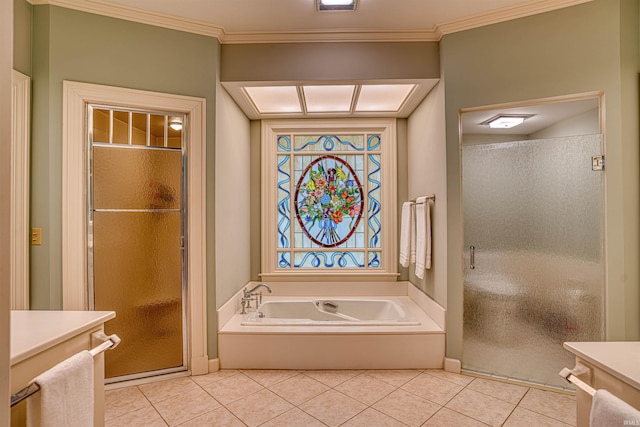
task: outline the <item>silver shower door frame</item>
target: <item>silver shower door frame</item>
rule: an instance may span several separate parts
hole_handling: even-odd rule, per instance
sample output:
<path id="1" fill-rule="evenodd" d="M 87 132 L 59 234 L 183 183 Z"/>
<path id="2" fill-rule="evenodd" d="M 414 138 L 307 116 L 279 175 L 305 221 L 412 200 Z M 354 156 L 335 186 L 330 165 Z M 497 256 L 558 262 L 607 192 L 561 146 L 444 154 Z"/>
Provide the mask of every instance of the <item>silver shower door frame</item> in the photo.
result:
<path id="1" fill-rule="evenodd" d="M 111 145 L 117 148 L 144 150 L 168 150 L 175 151 L 176 149 L 166 148 L 167 128 L 167 120 L 169 116 L 182 117 L 182 136 L 181 151 L 182 161 L 180 210 L 150 209 L 142 210 L 120 209 L 112 209 L 107 211 L 115 212 L 180 212 L 180 221 L 182 274 L 181 295 L 182 365 L 175 367 L 126 375 L 104 379 L 107 384 L 161 375 L 187 371 L 188 349 L 188 284 L 187 217 L 188 195 L 187 168 L 188 156 L 186 150 L 188 114 L 166 111 L 139 109 L 112 105 L 96 104 L 86 104 L 87 156 L 87 203 L 87 294 L 89 310 L 95 310 L 94 267 L 94 257 L 93 242 L 94 238 L 93 221 L 94 206 L 93 199 L 93 146 L 105 147 Z M 111 111 L 111 120 L 113 120 L 113 111 L 129 112 L 129 128 L 132 128 L 131 113 L 147 114 L 147 134 L 149 131 L 150 115 L 165 115 L 165 147 L 145 146 L 131 144 L 131 131 L 129 131 L 129 144 L 93 143 L 93 112 L 95 108 Z"/>

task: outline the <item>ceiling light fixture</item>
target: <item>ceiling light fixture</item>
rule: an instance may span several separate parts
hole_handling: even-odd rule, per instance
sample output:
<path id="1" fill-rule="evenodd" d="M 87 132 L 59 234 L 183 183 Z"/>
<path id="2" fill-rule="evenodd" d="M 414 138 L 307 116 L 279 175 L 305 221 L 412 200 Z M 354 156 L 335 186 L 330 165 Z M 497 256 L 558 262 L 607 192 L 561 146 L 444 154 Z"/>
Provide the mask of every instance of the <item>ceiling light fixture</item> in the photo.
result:
<path id="1" fill-rule="evenodd" d="M 176 131 L 181 131 L 183 126 L 182 119 L 178 117 L 172 117 L 169 122 L 169 127 Z"/>
<path id="2" fill-rule="evenodd" d="M 244 89 L 255 106 L 259 113 L 302 113 L 297 87 L 295 86 L 255 86 L 251 87 L 245 87 Z"/>
<path id="3" fill-rule="evenodd" d="M 342 112 L 349 112 L 351 107 L 355 86 L 353 85 L 319 85 L 317 86 L 303 86 L 304 100 L 306 104 L 306 110 L 311 113 Z"/>
<path id="4" fill-rule="evenodd" d="M 356 7 L 357 0 L 316 0 L 317 8 L 318 11 L 355 11 Z"/>
<path id="5" fill-rule="evenodd" d="M 374 84 L 370 85 L 362 85 L 360 91 L 355 110 L 357 112 L 367 112 L 384 111 L 395 112 L 399 111 L 409 95 L 415 88 L 416 84 Z"/>
<path id="6" fill-rule="evenodd" d="M 481 123 L 481 124 L 487 125 L 491 128 L 504 129 L 512 128 L 521 124 L 528 118 L 532 117 L 532 115 L 515 115 L 499 114 Z"/>

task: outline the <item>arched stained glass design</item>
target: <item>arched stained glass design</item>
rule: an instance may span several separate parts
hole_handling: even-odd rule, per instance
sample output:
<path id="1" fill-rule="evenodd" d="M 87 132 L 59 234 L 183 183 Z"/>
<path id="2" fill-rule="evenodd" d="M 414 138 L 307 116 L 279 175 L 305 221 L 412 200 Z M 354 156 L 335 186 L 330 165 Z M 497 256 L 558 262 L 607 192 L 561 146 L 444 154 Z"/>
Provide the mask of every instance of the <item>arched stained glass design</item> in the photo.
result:
<path id="1" fill-rule="evenodd" d="M 383 184 L 381 180 L 383 142 L 379 133 L 341 134 L 288 134 L 277 135 L 276 153 L 277 233 L 277 268 L 286 270 L 305 269 L 359 269 L 374 270 L 382 268 L 381 253 L 383 249 L 381 196 Z"/>

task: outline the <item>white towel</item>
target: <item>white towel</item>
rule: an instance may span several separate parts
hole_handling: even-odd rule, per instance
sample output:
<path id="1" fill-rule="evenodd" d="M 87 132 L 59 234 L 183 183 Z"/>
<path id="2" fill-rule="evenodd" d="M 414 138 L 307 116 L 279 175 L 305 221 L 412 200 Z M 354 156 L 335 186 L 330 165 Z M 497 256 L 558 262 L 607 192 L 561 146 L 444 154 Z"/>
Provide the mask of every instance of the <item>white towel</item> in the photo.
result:
<path id="1" fill-rule="evenodd" d="M 82 351 L 58 364 L 35 378 L 32 382 L 36 382 L 40 386 L 40 390 L 27 399 L 27 426 L 32 427 L 63 427 L 67 426 L 82 427 L 92 427 L 94 422 L 94 381 L 93 356 L 87 351 Z"/>
<path id="2" fill-rule="evenodd" d="M 430 208 L 429 199 L 426 197 L 420 197 L 416 199 L 416 210 L 415 214 L 416 218 L 416 269 L 415 274 L 420 279 L 424 278 L 425 269 L 431 269 L 431 263 L 432 252 L 431 247 L 431 231 Z"/>
<path id="3" fill-rule="evenodd" d="M 599 389 L 593 398 L 590 416 L 590 427 L 633 426 L 640 425 L 640 411 L 603 389 Z"/>
<path id="4" fill-rule="evenodd" d="M 415 222 L 413 219 L 413 211 L 411 202 L 405 202 L 402 207 L 401 218 L 400 250 L 399 260 L 402 267 L 408 267 L 411 262 L 415 262 L 415 242 L 414 238 L 415 234 Z"/>

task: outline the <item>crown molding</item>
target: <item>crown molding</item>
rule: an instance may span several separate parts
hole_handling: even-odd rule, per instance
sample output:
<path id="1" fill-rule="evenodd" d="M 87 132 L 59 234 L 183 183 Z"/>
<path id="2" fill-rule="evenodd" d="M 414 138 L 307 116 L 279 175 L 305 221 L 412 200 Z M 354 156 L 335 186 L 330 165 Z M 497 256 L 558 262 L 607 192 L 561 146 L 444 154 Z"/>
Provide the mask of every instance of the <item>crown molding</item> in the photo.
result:
<path id="1" fill-rule="evenodd" d="M 330 30 L 324 31 L 286 32 L 267 32 L 225 33 L 223 40 L 224 44 L 272 43 L 317 42 L 412 42 L 439 41 L 440 37 L 436 31 L 432 30 L 398 31 L 387 30 L 379 31 L 347 30 L 338 31 Z"/>
<path id="2" fill-rule="evenodd" d="M 457 32 L 508 21 L 577 5 L 593 1 L 594 0 L 541 0 L 536 2 L 527 4 L 497 9 L 490 12 L 478 14 L 440 24 L 437 26 L 436 31 L 440 38 L 445 35 Z"/>
<path id="3" fill-rule="evenodd" d="M 375 31 L 371 30 L 311 31 L 288 32 L 284 31 L 264 32 L 228 32 L 222 27 L 207 22 L 178 17 L 171 15 L 108 3 L 100 0 L 26 0 L 33 5 L 52 5 L 105 16 L 207 36 L 214 37 L 224 44 L 330 42 L 400 42 L 439 41 L 444 35 L 556 10 L 589 2 L 594 0 L 542 0 L 522 5 L 507 7 L 439 24 L 433 29 L 405 30 L 406 31 L 383 30 Z"/>
<path id="4" fill-rule="evenodd" d="M 224 36 L 224 28 L 208 23 L 145 10 L 107 3 L 97 0 L 26 0 L 35 5 L 52 5 L 80 11 L 156 26 L 176 30 L 217 38 L 221 43 Z"/>

